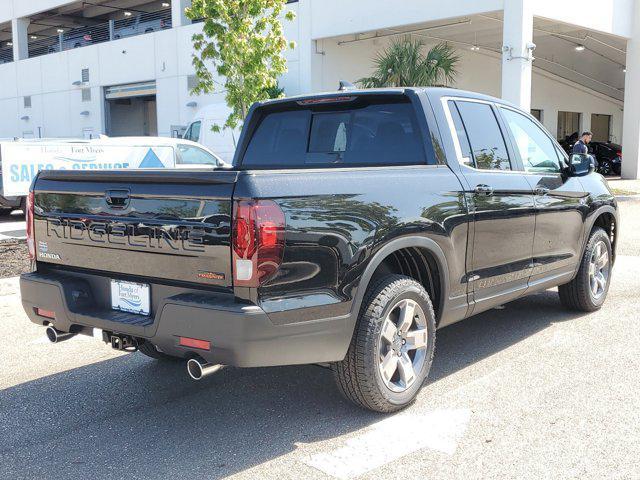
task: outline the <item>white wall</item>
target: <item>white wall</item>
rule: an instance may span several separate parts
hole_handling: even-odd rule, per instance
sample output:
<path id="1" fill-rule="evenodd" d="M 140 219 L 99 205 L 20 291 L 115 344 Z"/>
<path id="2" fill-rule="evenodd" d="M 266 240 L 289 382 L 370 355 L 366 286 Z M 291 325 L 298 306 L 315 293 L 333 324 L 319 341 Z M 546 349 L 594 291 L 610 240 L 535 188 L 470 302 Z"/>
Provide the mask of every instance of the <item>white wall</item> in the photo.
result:
<path id="1" fill-rule="evenodd" d="M 531 108 L 543 110 L 543 123 L 555 137 L 557 128 L 557 111 L 583 112 L 583 129 L 589 129 L 591 113 L 596 113 L 612 115 L 612 135 L 620 142 L 622 130 L 622 103 L 593 91 L 570 84 L 566 80 L 538 69 L 534 67 L 532 83 L 532 103 Z M 319 42 L 319 48 L 326 53 L 321 59 L 321 85 L 323 90 L 335 90 L 340 80 L 355 81 L 371 73 L 371 60 L 379 49 L 385 48 L 389 39 L 377 39 L 340 45 L 334 40 L 323 40 Z M 457 50 L 461 57 L 457 80 L 454 86 L 461 89 L 474 91 L 498 97 L 501 92 L 501 61 L 497 55 L 486 52 L 474 52 L 461 48 Z"/>
<path id="2" fill-rule="evenodd" d="M 202 24 L 195 24 L 127 38 L 0 65 L 0 138 L 18 136 L 31 131 L 37 136 L 39 126 L 43 137 L 82 137 L 84 129 L 91 129 L 95 135 L 105 132 L 103 87 L 119 84 L 155 80 L 157 89 L 158 134 L 169 137 L 171 125 L 187 125 L 199 107 L 224 101 L 223 91 L 209 95 L 191 96 L 187 84 L 187 77 L 193 74 L 191 36 L 201 29 Z M 298 94 L 300 85 L 299 50 L 286 51 L 289 71 L 279 80 L 287 95 Z M 87 86 L 93 90 L 91 102 L 81 102 L 81 87 L 71 85 L 75 81 L 80 80 L 83 67 L 90 70 L 90 81 Z M 299 42 L 299 21 L 284 22 L 285 35 L 289 41 Z M 13 0 L 0 0 L 0 15 L 8 9 Z M 32 108 L 23 108 L 24 95 L 32 95 Z M 38 5 L 61 4 L 60 0 L 38 0 Z M 287 7 L 297 13 L 298 4 L 294 3 Z M 186 103 L 197 102 L 197 107 L 188 107 Z M 84 111 L 90 111 L 88 116 L 79 115 Z M 20 120 L 28 114 L 29 120 Z"/>

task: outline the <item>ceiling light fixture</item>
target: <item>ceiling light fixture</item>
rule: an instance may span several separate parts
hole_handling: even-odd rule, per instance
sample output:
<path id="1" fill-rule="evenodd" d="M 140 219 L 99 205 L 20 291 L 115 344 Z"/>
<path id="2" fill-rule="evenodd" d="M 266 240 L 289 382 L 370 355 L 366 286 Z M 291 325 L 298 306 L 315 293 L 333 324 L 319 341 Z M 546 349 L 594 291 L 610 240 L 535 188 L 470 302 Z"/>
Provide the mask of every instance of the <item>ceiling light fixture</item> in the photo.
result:
<path id="1" fill-rule="evenodd" d="M 64 29 L 60 28 L 58 28 L 57 31 L 59 33 L 64 33 Z"/>
<path id="2" fill-rule="evenodd" d="M 31 35 L 30 38 L 35 40 L 35 39 L 39 38 L 35 35 Z"/>
<path id="3" fill-rule="evenodd" d="M 583 45 L 577 45 L 575 48 L 575 50 L 579 52 L 584 51 L 586 47 Z"/>
<path id="4" fill-rule="evenodd" d="M 132 16 L 132 13 L 129 11 L 124 11 L 124 16 L 128 17 Z"/>
<path id="5" fill-rule="evenodd" d="M 170 7 L 170 3 L 168 2 L 162 2 L 162 4 L 161 4 L 163 8 L 167 8 Z"/>
<path id="6" fill-rule="evenodd" d="M 13 46 L 13 42 L 10 42 L 10 41 L 5 44 L 10 47 Z"/>

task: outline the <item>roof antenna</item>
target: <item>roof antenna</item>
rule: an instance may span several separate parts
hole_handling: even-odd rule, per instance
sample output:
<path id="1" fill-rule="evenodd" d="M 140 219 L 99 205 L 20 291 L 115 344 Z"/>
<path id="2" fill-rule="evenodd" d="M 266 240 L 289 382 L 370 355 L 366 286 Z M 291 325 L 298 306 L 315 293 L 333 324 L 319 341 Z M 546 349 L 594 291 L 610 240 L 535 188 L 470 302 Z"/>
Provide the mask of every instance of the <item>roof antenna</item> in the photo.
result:
<path id="1" fill-rule="evenodd" d="M 355 90 L 356 88 L 353 84 L 349 82 L 344 80 L 340 80 L 339 84 L 339 88 L 338 91 L 344 91 L 351 90 Z"/>

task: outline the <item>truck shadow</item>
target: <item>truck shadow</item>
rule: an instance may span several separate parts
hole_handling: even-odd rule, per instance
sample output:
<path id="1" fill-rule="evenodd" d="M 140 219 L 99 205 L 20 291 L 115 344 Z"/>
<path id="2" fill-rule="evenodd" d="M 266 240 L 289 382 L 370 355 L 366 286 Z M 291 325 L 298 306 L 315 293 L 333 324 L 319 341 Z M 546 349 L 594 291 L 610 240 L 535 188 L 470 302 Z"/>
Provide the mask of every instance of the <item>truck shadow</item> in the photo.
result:
<path id="1" fill-rule="evenodd" d="M 298 443 L 313 443 L 361 429 L 381 419 L 380 415 L 358 409 L 342 399 L 334 386 L 330 371 L 313 366 L 248 369 L 227 369 L 198 383 L 188 380 L 183 364 L 155 362 L 140 355 L 128 355 L 49 376 L 0 391 L 0 477 L 5 478 L 190 478 L 220 478 L 244 471 L 293 451 Z M 435 382 L 543 330 L 552 323 L 577 318 L 561 309 L 555 292 L 545 292 L 513 303 L 502 310 L 493 310 L 439 331 L 437 354 L 430 382 Z M 429 395 L 428 385 L 421 394 Z M 31 361 L 48 362 L 42 358 Z"/>

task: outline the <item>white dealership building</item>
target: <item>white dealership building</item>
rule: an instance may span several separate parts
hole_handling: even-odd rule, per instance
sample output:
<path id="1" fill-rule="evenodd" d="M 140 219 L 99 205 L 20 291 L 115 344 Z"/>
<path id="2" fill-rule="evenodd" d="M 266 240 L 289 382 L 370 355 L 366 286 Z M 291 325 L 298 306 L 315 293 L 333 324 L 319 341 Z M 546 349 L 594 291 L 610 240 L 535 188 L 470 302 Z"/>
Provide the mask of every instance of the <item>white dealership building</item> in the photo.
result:
<path id="1" fill-rule="evenodd" d="M 336 89 L 339 80 L 354 81 L 371 73 L 372 58 L 395 37 L 409 35 L 431 44 L 446 41 L 457 48 L 461 58 L 455 87 L 477 91 L 507 99 L 536 115 L 559 140 L 577 131 L 591 129 L 598 140 L 623 144 L 623 177 L 639 178 L 640 122 L 640 0 L 450 0 L 299 0 L 287 4 L 298 15 L 294 22 L 285 22 L 285 35 L 298 46 L 286 53 L 289 71 L 279 80 L 287 95 Z M 189 92 L 194 83 L 191 38 L 202 26 L 187 19 L 183 12 L 190 0 L 100 0 L 82 1 L 50 0 L 0 0 L 0 137 L 88 137 L 103 133 L 111 135 L 175 135 L 181 132 L 201 106 L 223 101 L 223 94 L 191 96 Z"/>

